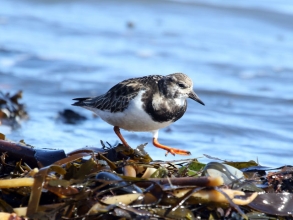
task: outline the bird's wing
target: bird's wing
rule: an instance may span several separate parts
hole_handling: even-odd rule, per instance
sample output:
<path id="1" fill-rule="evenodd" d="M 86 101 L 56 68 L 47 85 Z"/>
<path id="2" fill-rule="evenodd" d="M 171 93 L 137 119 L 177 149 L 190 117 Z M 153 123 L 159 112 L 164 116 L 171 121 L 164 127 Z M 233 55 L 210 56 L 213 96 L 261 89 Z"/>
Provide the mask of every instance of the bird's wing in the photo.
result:
<path id="1" fill-rule="evenodd" d="M 85 105 L 96 108 L 102 110 L 107 110 L 111 112 L 120 112 L 127 108 L 130 101 L 136 97 L 139 92 L 139 91 L 144 90 L 146 89 L 145 85 L 145 81 L 146 81 L 144 77 L 140 78 L 135 78 L 123 81 L 112 87 L 108 92 L 103 95 L 83 101 Z"/>
<path id="2" fill-rule="evenodd" d="M 113 87 L 105 94 L 92 99 L 95 108 L 97 108 L 101 110 L 108 110 L 111 112 L 120 112 L 124 110 L 128 105 L 131 100 L 135 98 L 139 91 L 143 89 L 143 85 L 142 84 L 138 84 L 134 86 L 133 83 L 129 82 L 121 82 Z"/>
<path id="3" fill-rule="evenodd" d="M 138 93 L 142 90 L 146 90 L 151 89 L 145 85 L 150 84 L 152 88 L 157 87 L 157 81 L 163 77 L 155 74 L 150 76 L 135 78 L 125 80 L 112 87 L 108 92 L 103 95 L 91 98 L 76 98 L 77 102 L 72 105 L 78 105 L 78 106 L 95 108 L 112 112 L 120 112 L 127 108 L 130 101 L 136 97 Z"/>

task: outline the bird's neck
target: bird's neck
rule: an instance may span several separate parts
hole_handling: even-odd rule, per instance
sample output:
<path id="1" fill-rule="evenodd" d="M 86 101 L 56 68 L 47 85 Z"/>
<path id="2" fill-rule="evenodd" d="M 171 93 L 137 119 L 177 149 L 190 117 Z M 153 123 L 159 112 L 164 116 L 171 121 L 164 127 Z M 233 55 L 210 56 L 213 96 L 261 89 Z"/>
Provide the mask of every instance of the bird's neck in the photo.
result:
<path id="1" fill-rule="evenodd" d="M 143 96 L 142 101 L 145 101 L 145 105 L 143 105 L 143 107 L 147 113 L 151 116 L 153 120 L 158 122 L 175 121 L 182 117 L 185 112 L 187 107 L 187 103 L 185 99 L 177 98 L 169 98 L 167 97 L 163 94 L 159 92 L 158 93 L 154 93 L 146 92 Z"/>
<path id="2" fill-rule="evenodd" d="M 167 98 L 164 96 L 159 96 L 155 97 L 155 95 L 152 100 L 152 105 L 151 107 L 154 114 L 155 115 L 159 118 L 161 118 L 165 120 L 165 121 L 170 120 L 175 121 L 179 119 L 184 113 L 185 112 L 187 107 L 187 103 L 185 99 L 179 98 L 171 99 L 173 98 Z"/>

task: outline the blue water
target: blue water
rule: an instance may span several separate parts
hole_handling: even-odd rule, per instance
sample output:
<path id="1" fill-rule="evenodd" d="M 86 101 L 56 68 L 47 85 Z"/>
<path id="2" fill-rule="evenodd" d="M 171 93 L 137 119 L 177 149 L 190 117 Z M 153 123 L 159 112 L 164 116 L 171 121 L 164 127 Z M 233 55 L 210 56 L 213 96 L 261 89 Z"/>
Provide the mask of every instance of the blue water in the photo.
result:
<path id="1" fill-rule="evenodd" d="M 184 72 L 194 80 L 194 89 L 207 106 L 202 106 L 189 99 L 187 112 L 181 119 L 167 128 L 160 130 L 159 139 L 161 143 L 191 151 L 194 158 L 206 154 L 228 160 L 238 161 L 257 160 L 264 165 L 276 165 L 293 164 L 293 10 L 293 5 L 290 0 L 251 1 L 222 1 L 218 0 L 192 1 L 149 1 L 117 0 L 99 1 L 95 0 L 79 1 L 34 1 L 2 0 L 0 10 L 0 90 L 13 92 L 24 90 L 23 101 L 26 105 L 30 118 L 22 123 L 20 129 L 13 130 L 0 125 L 0 131 L 6 134 L 8 138 L 16 141 L 23 139 L 28 143 L 37 147 L 64 148 L 67 152 L 85 146 L 99 146 L 100 139 L 115 145 L 118 140 L 110 125 L 93 116 L 89 111 L 71 106 L 72 98 L 92 96 L 102 94 L 123 79 L 153 74 L 165 75 L 176 72 Z M 152 146 L 150 133 L 135 133 L 121 131 L 132 147 L 149 141 L 146 149 L 154 159 L 164 159 L 164 152 Z M 59 112 L 67 108 L 74 109 L 90 119 L 78 125 L 63 124 L 57 117 Z M 165 159 L 175 159 L 172 155 Z"/>

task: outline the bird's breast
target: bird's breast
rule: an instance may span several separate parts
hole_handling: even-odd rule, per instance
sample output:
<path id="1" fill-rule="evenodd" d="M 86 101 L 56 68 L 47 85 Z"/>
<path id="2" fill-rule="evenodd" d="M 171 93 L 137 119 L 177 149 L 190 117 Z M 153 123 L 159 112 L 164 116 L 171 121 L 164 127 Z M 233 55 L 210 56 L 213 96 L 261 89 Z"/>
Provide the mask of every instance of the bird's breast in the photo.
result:
<path id="1" fill-rule="evenodd" d="M 129 102 L 129 106 L 121 112 L 117 112 L 103 111 L 96 108 L 95 113 L 101 117 L 105 121 L 114 126 L 118 126 L 123 129 L 131 131 L 152 131 L 160 129 L 169 125 L 173 122 L 172 120 L 162 121 L 154 121 L 152 116 L 148 112 L 147 113 L 143 107 L 146 104 L 142 101 L 142 97 L 145 92 L 144 90 L 141 90 L 136 97 Z"/>
<path id="2" fill-rule="evenodd" d="M 147 113 L 151 116 L 154 121 L 161 122 L 171 121 L 174 122 L 181 118 L 185 112 L 187 107 L 187 104 L 185 99 L 168 99 L 161 96 L 157 93 L 152 96 L 152 98 L 148 97 L 149 101 L 145 102 L 145 104 L 143 107 Z"/>

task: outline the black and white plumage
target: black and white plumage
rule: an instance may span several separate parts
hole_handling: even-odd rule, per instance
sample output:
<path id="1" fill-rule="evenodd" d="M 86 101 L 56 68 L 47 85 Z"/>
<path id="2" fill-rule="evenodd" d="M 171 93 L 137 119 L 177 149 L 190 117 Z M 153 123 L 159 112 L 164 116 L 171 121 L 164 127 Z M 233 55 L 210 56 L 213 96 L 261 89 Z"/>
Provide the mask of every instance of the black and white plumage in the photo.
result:
<path id="1" fill-rule="evenodd" d="M 181 118 L 185 112 L 187 107 L 187 103 L 186 99 L 190 98 L 204 105 L 204 104 L 195 93 L 193 90 L 193 82 L 188 76 L 182 73 L 176 73 L 165 76 L 157 75 L 153 75 L 125 80 L 112 87 L 107 93 L 93 98 L 75 98 L 76 101 L 73 105 L 82 107 L 91 110 L 99 116 L 105 121 L 114 126 L 114 130 L 125 146 L 128 145 L 120 133 L 119 128 L 131 131 L 149 131 L 153 133 L 153 142 L 155 146 L 162 148 L 173 154 L 180 154 L 187 155 L 191 153 L 190 152 L 172 148 L 162 145 L 157 142 L 158 134 L 158 130 L 167 126 Z"/>

